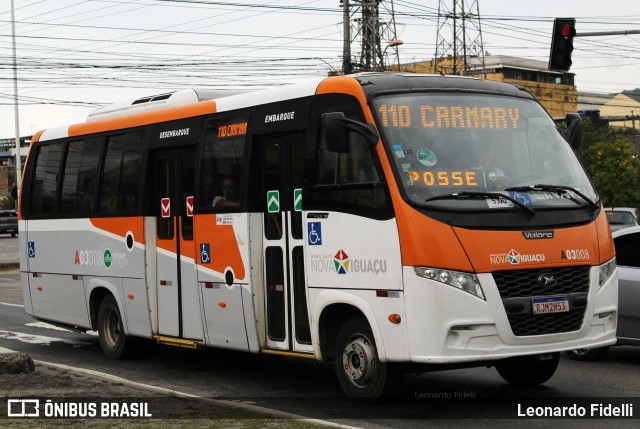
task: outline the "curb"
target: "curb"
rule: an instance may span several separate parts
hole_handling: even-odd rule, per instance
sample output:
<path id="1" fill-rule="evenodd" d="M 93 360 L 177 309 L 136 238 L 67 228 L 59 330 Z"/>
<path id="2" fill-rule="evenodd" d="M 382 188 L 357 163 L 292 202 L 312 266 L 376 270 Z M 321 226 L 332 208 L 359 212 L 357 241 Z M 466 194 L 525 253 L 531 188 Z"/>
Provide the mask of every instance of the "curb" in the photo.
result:
<path id="1" fill-rule="evenodd" d="M 191 394 L 161 387 L 132 381 L 121 377 L 106 373 L 83 368 L 79 368 L 62 364 L 38 360 L 34 360 L 34 363 L 50 367 L 63 369 L 113 382 L 121 383 L 136 388 L 177 397 L 190 398 L 202 402 L 222 406 L 239 408 L 259 413 L 267 414 L 278 418 L 291 419 L 316 424 L 323 426 L 345 429 L 357 429 L 353 426 L 349 426 L 323 420 L 310 418 L 282 411 L 271 409 L 237 401 L 206 398 Z"/>

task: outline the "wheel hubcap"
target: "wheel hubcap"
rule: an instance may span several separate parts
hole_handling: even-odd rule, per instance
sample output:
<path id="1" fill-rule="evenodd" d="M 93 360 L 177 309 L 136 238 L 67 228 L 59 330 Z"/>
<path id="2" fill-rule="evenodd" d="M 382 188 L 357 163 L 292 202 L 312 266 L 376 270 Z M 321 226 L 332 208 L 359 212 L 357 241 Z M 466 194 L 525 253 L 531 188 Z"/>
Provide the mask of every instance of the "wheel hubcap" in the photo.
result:
<path id="1" fill-rule="evenodd" d="M 120 324 L 118 315 L 114 311 L 110 311 L 105 318 L 105 339 L 109 347 L 114 347 L 118 342 L 120 335 Z"/>
<path id="2" fill-rule="evenodd" d="M 348 379 L 357 387 L 365 387 L 370 384 L 375 374 L 377 364 L 375 356 L 376 356 L 374 347 L 368 339 L 364 337 L 357 337 L 350 342 L 345 348 L 342 355 L 343 368 Z"/>

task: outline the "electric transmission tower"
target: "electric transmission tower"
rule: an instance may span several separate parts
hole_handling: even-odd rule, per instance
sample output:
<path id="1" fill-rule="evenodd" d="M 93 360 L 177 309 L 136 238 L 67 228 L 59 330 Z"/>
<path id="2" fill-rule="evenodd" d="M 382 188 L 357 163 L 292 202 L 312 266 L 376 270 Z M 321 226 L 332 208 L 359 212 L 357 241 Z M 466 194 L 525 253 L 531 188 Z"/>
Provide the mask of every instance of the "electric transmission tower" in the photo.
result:
<path id="1" fill-rule="evenodd" d="M 486 74 L 483 42 L 482 37 L 479 7 L 479 0 L 439 0 L 436 46 L 434 62 L 434 73 L 442 72 L 455 75 L 469 75 L 474 63 L 476 69 L 480 67 L 480 72 Z"/>
<path id="2" fill-rule="evenodd" d="M 340 0 L 340 5 L 343 9 L 344 42 L 343 65 L 342 71 L 345 75 L 358 71 L 382 71 L 390 64 L 399 64 L 398 46 L 403 43 L 397 39 L 393 0 Z"/>

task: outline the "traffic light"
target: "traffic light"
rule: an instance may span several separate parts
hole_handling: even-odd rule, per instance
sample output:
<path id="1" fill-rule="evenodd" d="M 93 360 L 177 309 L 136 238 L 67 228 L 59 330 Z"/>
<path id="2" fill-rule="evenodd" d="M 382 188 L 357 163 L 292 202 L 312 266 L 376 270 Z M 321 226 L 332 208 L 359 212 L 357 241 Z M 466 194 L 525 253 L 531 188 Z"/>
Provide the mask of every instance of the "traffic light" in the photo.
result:
<path id="1" fill-rule="evenodd" d="M 568 71 L 572 65 L 571 56 L 573 49 L 573 39 L 576 33 L 575 28 L 575 18 L 556 18 L 554 21 L 554 27 L 552 37 L 551 47 L 548 70 Z"/>

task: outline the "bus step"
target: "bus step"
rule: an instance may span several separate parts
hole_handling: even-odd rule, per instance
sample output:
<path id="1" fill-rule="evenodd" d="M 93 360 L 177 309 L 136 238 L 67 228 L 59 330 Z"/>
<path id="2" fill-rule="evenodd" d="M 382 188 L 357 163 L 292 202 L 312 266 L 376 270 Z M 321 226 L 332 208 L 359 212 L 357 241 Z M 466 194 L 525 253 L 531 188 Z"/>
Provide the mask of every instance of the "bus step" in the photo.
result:
<path id="1" fill-rule="evenodd" d="M 170 337 L 154 336 L 153 338 L 160 344 L 184 348 L 196 349 L 200 347 L 204 346 L 204 342 L 200 340 L 192 340 L 182 339 Z"/>

